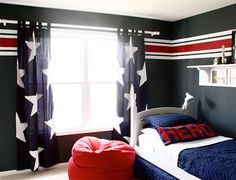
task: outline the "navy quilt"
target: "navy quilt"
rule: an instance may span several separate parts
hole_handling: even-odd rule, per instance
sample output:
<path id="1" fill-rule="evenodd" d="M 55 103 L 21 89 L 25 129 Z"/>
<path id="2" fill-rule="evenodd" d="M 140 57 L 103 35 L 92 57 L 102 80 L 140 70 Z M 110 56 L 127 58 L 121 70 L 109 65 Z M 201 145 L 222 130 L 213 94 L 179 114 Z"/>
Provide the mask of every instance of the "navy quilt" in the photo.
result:
<path id="1" fill-rule="evenodd" d="M 178 162 L 178 166 L 187 172 L 194 175 L 199 178 L 205 180 L 236 180 L 236 140 L 228 140 L 226 141 L 207 146 L 187 149 L 180 152 Z"/>

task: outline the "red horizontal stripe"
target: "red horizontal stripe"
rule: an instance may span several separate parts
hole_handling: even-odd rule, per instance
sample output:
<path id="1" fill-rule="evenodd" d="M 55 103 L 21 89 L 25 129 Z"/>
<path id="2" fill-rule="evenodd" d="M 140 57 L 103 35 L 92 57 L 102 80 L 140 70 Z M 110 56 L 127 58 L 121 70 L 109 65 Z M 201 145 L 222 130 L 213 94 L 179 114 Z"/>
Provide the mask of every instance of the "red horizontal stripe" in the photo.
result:
<path id="1" fill-rule="evenodd" d="M 174 47 L 165 46 L 161 46 L 157 45 L 158 46 L 154 45 L 145 45 L 144 50 L 145 48 L 145 52 L 155 52 L 170 53 L 174 53 Z"/>
<path id="2" fill-rule="evenodd" d="M 224 48 L 231 47 L 232 45 L 232 40 L 230 39 L 224 39 L 226 40 L 221 40 L 206 42 L 199 43 L 186 45 L 174 46 L 175 47 L 166 46 L 162 46 L 156 45 L 158 46 L 152 45 L 145 45 L 145 52 L 152 52 L 169 53 L 178 53 L 182 52 L 199 51 L 206 50 L 217 49 L 221 48 L 223 44 L 226 47 Z"/>
<path id="3" fill-rule="evenodd" d="M 176 53 L 181 52 L 198 51 L 205 50 L 218 49 L 222 47 L 223 44 L 225 48 L 233 46 L 232 45 L 231 39 L 226 39 L 224 40 L 220 40 L 208 42 L 199 43 L 195 44 L 186 45 L 180 46 L 176 46 L 174 49 L 174 50 Z"/>
<path id="4" fill-rule="evenodd" d="M 15 38 L 0 38 L 0 47 L 17 47 L 17 39 Z"/>
<path id="5" fill-rule="evenodd" d="M 232 40 L 230 39 L 224 39 L 226 40 L 221 40 L 206 42 L 193 44 L 176 46 L 172 47 L 166 46 L 162 46 L 156 45 L 158 46 L 152 45 L 145 45 L 145 52 L 152 52 L 169 53 L 178 53 L 183 52 L 198 51 L 205 50 L 218 49 L 222 47 L 223 44 L 226 47 L 224 48 L 231 47 L 232 45 Z M 15 38 L 0 38 L 0 47 L 17 47 L 17 39 Z"/>

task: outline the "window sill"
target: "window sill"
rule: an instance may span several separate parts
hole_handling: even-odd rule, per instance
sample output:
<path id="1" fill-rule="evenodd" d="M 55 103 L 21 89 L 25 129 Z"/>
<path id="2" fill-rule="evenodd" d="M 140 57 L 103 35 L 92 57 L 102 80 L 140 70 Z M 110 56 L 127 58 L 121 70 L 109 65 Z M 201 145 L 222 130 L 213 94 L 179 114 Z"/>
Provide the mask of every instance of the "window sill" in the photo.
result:
<path id="1" fill-rule="evenodd" d="M 70 130 L 58 131 L 56 132 L 56 136 L 61 136 L 68 135 L 79 134 L 90 133 L 99 132 L 108 131 L 112 131 L 113 129 L 113 127 L 109 126 L 107 127 L 94 127 L 94 128 L 92 127 L 76 129 L 77 130 Z"/>

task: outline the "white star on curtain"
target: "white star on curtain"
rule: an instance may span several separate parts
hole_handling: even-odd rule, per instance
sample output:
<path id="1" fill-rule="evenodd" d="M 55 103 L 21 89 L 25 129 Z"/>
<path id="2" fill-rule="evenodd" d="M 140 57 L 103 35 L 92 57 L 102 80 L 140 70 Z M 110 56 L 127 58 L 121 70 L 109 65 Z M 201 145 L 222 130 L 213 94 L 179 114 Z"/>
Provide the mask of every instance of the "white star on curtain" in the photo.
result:
<path id="1" fill-rule="evenodd" d="M 24 69 L 20 69 L 19 67 L 18 58 L 17 61 L 17 83 L 20 87 L 24 88 L 24 84 L 22 80 L 22 78 L 25 74 L 25 70 Z"/>
<path id="2" fill-rule="evenodd" d="M 31 50 L 30 56 L 28 62 L 32 61 L 36 55 L 37 48 L 40 46 L 40 43 L 36 42 L 35 39 L 35 34 L 33 30 L 32 37 L 33 41 L 25 41 L 26 45 L 27 43 L 28 48 L 32 49 Z"/>
<path id="3" fill-rule="evenodd" d="M 128 101 L 127 108 L 127 110 L 131 108 L 131 103 L 136 100 L 136 94 L 134 92 L 134 88 L 132 84 L 130 88 L 130 93 L 125 93 L 124 96 Z"/>
<path id="4" fill-rule="evenodd" d="M 51 120 L 45 121 L 45 124 L 50 127 L 51 131 L 50 130 L 51 135 L 50 133 L 50 138 L 51 140 L 54 134 L 53 121 L 53 119 L 49 119 Z"/>
<path id="5" fill-rule="evenodd" d="M 121 67 L 120 66 L 119 62 L 117 61 L 116 60 L 117 74 L 117 81 L 122 85 L 124 85 L 123 80 L 123 75 L 125 72 L 125 68 Z"/>
<path id="6" fill-rule="evenodd" d="M 137 71 L 137 73 L 141 78 L 139 87 L 143 85 L 147 80 L 146 67 L 145 61 L 144 64 L 142 70 Z"/>
<path id="7" fill-rule="evenodd" d="M 120 67 L 118 67 L 118 74 L 117 81 L 120 82 L 121 85 L 124 85 L 123 80 L 123 75 L 125 71 L 125 69 Z"/>
<path id="8" fill-rule="evenodd" d="M 37 112 L 38 102 L 37 102 L 39 98 L 40 98 L 44 95 L 40 94 L 37 94 L 36 92 L 36 95 L 30 96 L 25 96 L 25 98 L 33 104 L 32 110 L 31 113 L 31 117 Z"/>
<path id="9" fill-rule="evenodd" d="M 16 138 L 20 139 L 21 141 L 26 142 L 25 135 L 24 134 L 24 130 L 28 127 L 27 123 L 21 123 L 19 117 L 17 113 L 16 114 Z"/>
<path id="10" fill-rule="evenodd" d="M 42 72 L 46 77 L 47 75 L 47 88 L 45 89 L 48 89 L 50 84 L 49 75 L 48 77 L 49 73 L 49 69 L 43 69 Z"/>
<path id="11" fill-rule="evenodd" d="M 29 152 L 31 156 L 35 159 L 34 168 L 34 172 L 39 166 L 39 153 L 44 150 L 44 148 L 38 147 L 38 149 L 34 151 L 31 151 Z"/>
<path id="12" fill-rule="evenodd" d="M 120 124 L 124 121 L 123 117 L 117 117 L 114 123 L 114 128 L 118 131 L 116 132 L 121 133 Z"/>
<path id="13" fill-rule="evenodd" d="M 128 63 L 132 58 L 134 64 L 134 54 L 137 50 L 138 52 L 138 47 L 133 47 L 132 42 L 132 37 L 130 37 L 129 43 L 125 43 L 126 45 L 125 44 L 126 59 L 126 63 Z"/>

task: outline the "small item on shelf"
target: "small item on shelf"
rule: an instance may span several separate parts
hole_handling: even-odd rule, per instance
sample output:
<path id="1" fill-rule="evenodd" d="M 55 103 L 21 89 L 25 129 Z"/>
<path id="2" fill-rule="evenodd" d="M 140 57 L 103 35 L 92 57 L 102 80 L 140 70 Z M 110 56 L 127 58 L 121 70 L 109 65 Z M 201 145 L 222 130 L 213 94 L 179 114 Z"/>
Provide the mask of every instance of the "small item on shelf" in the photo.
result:
<path id="1" fill-rule="evenodd" d="M 216 56 L 213 61 L 213 65 L 218 65 L 218 58 Z"/>
<path id="2" fill-rule="evenodd" d="M 226 64 L 227 62 L 227 60 L 225 56 L 225 48 L 223 44 L 222 46 L 222 53 L 221 60 L 221 64 Z"/>

